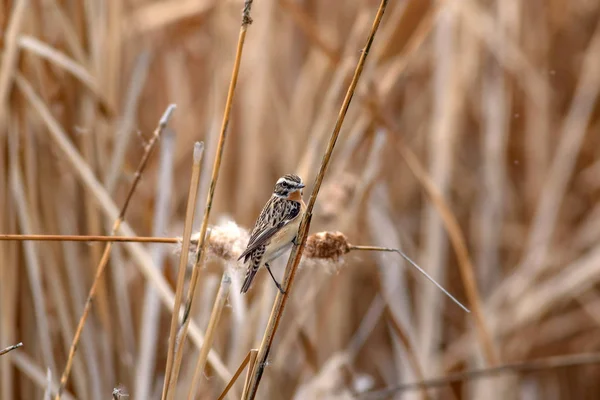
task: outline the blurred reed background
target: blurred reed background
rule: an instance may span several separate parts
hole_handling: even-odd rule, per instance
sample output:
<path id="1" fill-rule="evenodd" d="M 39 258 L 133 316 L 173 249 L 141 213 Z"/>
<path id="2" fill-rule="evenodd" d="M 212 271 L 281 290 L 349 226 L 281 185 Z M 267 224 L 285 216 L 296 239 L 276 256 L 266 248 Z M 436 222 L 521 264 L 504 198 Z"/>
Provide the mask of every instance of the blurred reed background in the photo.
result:
<path id="1" fill-rule="evenodd" d="M 468 271 L 474 274 L 486 329 L 477 329 L 473 313 L 466 314 L 394 253 L 349 253 L 337 269 L 324 265 L 299 270 L 257 397 L 261 399 L 349 399 L 353 397 L 407 399 L 583 399 L 600 397 L 600 369 L 592 357 L 560 367 L 543 361 L 535 368 L 508 367 L 496 377 L 471 376 L 424 390 L 361 393 L 472 370 L 549 357 L 600 351 L 600 202 L 600 3 L 593 0 L 400 0 L 390 1 L 343 128 L 312 219 L 311 231 L 342 231 L 352 243 L 401 248 L 467 305 Z M 6 0 L 0 2 L 0 233 L 107 234 L 126 195 L 145 145 L 167 105 L 178 106 L 150 161 L 127 214 L 124 235 L 182 236 L 195 140 L 205 144 L 195 230 L 200 226 L 238 37 L 242 0 L 130 0 L 126 1 Z M 330 133 L 377 8 L 378 1 L 255 0 L 210 224 L 222 224 L 228 219 L 249 230 L 279 175 L 299 172 L 310 191 Z M 178 258 L 170 244 L 114 244 L 109 264 L 84 332 L 63 399 L 107 399 L 117 387 L 134 399 L 160 399 L 165 368 L 171 312 L 164 298 L 174 291 Z M 0 349 L 21 341 L 25 346 L 0 357 L 0 399 L 42 399 L 48 385 L 55 390 L 104 245 L 99 243 L 0 241 Z M 198 399 L 216 399 L 251 348 L 258 348 L 277 288 L 263 270 L 247 296 L 238 295 L 243 272 L 234 275 L 230 296 L 220 321 L 207 368 L 198 383 Z M 187 343 L 175 399 L 186 398 L 197 360 L 199 332 L 206 329 L 225 263 L 214 259 L 201 271 L 193 313 L 194 328 Z M 274 269 L 280 278 L 287 258 L 281 257 Z M 240 395 L 244 374 L 233 389 Z"/>

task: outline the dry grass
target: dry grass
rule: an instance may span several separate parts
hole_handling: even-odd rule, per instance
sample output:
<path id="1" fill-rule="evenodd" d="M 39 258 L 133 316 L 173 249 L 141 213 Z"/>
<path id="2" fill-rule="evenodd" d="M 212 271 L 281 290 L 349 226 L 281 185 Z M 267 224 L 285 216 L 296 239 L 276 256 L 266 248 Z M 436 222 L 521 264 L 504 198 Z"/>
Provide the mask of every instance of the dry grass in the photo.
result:
<path id="1" fill-rule="evenodd" d="M 466 314 L 394 253 L 346 252 L 334 265 L 303 259 L 273 342 L 256 399 L 347 399 L 373 389 L 365 398 L 492 399 L 590 398 L 600 395 L 598 356 L 600 328 L 600 228 L 600 3 L 588 0 L 426 1 L 390 1 L 344 122 L 311 218 L 310 233 L 339 230 L 354 244 L 400 248 L 474 312 Z M 11 0 L 0 4 L 0 234 L 93 235 L 88 242 L 0 241 L 0 349 L 22 341 L 23 347 L 0 356 L 0 399 L 54 398 L 104 247 L 97 237 L 108 235 L 131 186 L 146 143 L 166 107 L 173 102 L 178 108 L 146 167 L 117 236 L 182 236 L 190 187 L 193 143 L 205 143 L 193 227 L 224 239 L 232 225 L 250 228 L 280 174 L 299 171 L 310 191 L 379 2 L 302 2 L 295 0 L 255 0 L 228 124 L 223 117 L 240 31 L 243 1 L 192 0 L 62 1 Z M 251 381 L 254 361 L 277 291 L 267 273 L 261 271 L 248 295 L 238 294 L 243 273 L 232 256 L 240 246 L 239 236 L 224 248 L 207 243 L 207 258 L 190 282 L 190 267 L 178 287 L 178 257 L 170 238 L 167 243 L 114 243 L 76 351 L 62 399 L 161 398 L 171 327 L 176 297 L 190 313 L 188 338 L 180 344 L 180 370 L 168 397 L 187 399 L 194 380 L 196 399 L 217 399 L 235 375 L 237 379 L 224 399 L 240 398 Z M 210 188 L 217 147 L 227 129 L 217 185 Z M 282 279 L 286 256 L 273 265 L 277 279 Z"/>

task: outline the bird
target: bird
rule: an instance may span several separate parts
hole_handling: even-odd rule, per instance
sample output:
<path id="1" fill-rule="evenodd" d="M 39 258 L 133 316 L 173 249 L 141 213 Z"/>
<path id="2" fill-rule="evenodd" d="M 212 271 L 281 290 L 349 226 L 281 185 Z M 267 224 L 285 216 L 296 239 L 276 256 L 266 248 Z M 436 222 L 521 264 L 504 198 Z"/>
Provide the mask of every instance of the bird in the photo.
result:
<path id="1" fill-rule="evenodd" d="M 284 290 L 274 277 L 269 264 L 288 250 L 293 244 L 297 244 L 296 239 L 301 219 L 306 207 L 302 197 L 305 185 L 300 177 L 295 174 L 285 174 L 276 181 L 272 195 L 265 205 L 256 221 L 247 246 L 238 259 L 243 259 L 243 264 L 248 263 L 244 281 L 241 290 L 242 295 L 248 291 L 260 267 L 265 266 L 280 293 L 285 294 Z"/>

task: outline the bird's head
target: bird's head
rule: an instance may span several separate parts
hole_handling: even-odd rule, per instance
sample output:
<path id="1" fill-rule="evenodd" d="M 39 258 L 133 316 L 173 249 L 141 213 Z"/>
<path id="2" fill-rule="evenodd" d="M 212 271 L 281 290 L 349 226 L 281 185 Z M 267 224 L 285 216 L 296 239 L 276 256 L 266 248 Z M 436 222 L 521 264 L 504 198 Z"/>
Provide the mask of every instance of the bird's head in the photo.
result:
<path id="1" fill-rule="evenodd" d="M 302 195 L 302 190 L 305 186 L 302 181 L 300 177 L 294 174 L 287 174 L 278 179 L 275 185 L 273 193 L 276 196 L 283 198 L 287 198 L 293 193 L 300 191 L 300 195 Z"/>

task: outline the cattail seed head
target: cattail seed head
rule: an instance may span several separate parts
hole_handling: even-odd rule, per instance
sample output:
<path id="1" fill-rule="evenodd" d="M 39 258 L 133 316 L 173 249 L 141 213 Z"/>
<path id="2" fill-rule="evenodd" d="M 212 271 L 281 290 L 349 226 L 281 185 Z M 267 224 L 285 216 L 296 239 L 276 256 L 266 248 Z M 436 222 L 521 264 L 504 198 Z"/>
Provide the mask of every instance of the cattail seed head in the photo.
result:
<path id="1" fill-rule="evenodd" d="M 235 222 L 228 219 L 225 219 L 217 225 L 209 226 L 207 231 L 206 254 L 206 260 L 213 260 L 218 259 L 230 263 L 236 264 L 237 259 L 245 248 L 249 240 L 249 235 L 248 231 L 239 226 Z M 197 232 L 192 234 L 190 239 L 189 260 L 194 260 L 196 253 L 200 234 Z M 176 254 L 180 254 L 182 249 L 182 237 L 178 237 L 179 240 L 174 250 Z"/>
<path id="2" fill-rule="evenodd" d="M 328 259 L 333 261 L 337 261 L 344 255 L 350 251 L 349 243 L 346 236 L 340 232 L 320 232 L 310 235 L 307 239 L 304 252 L 304 256 L 308 258 Z"/>
<path id="3" fill-rule="evenodd" d="M 207 255 L 209 257 L 221 259 L 229 262 L 236 261 L 239 256 L 244 250 L 249 240 L 249 236 L 248 231 L 242 228 L 232 221 L 227 221 L 224 223 L 210 228 L 210 236 L 207 245 L 208 250 Z"/>

